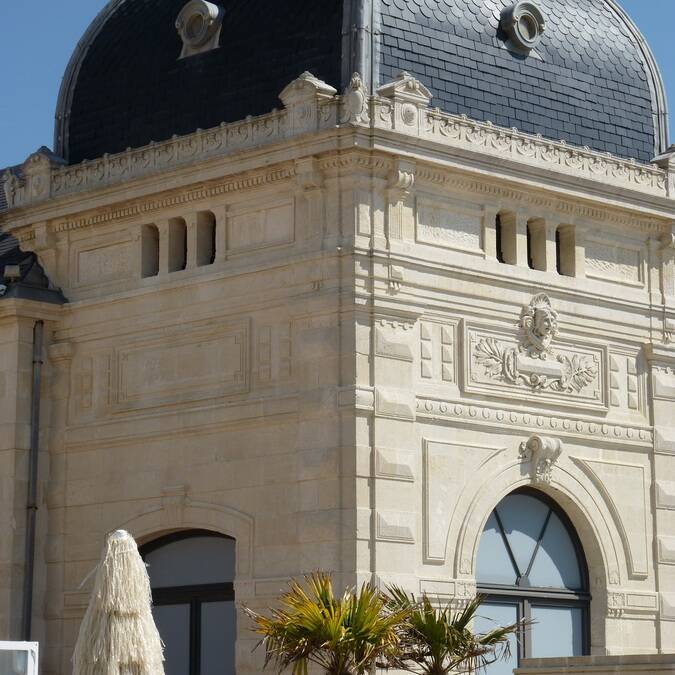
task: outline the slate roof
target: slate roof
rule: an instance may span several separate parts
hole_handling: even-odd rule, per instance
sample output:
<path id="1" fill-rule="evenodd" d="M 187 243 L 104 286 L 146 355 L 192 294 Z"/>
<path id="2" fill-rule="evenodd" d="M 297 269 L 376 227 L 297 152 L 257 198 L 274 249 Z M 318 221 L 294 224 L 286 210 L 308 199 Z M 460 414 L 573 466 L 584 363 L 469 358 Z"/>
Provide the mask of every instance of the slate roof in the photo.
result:
<path id="1" fill-rule="evenodd" d="M 390 81 L 402 70 L 407 70 L 423 82 L 434 94 L 433 104 L 450 113 L 465 114 L 474 119 L 542 135 L 549 138 L 647 162 L 656 155 L 652 97 L 644 55 L 625 24 L 604 0 L 536 0 L 546 18 L 546 29 L 536 50 L 542 59 L 516 56 L 505 49 L 498 33 L 501 10 L 512 3 L 508 0 L 382 0 L 382 42 L 380 82 Z"/>
<path id="2" fill-rule="evenodd" d="M 262 114 L 281 106 L 277 94 L 306 69 L 324 81 L 335 82 L 340 79 L 340 53 L 342 18 L 342 0 L 234 0 L 216 3 L 227 7 L 218 50 L 179 60 L 182 44 L 175 27 L 175 19 L 187 0 L 129 0 L 122 3 L 103 27 L 86 54 L 78 76 L 72 102 L 67 160 L 73 163 L 157 141 L 244 118 L 248 115 Z"/>
<path id="3" fill-rule="evenodd" d="M 0 232 L 0 301 L 7 298 L 17 298 L 28 299 L 57 304 L 67 302 L 61 291 L 52 285 L 39 262 L 36 253 L 22 251 L 17 240 L 13 236 Z M 19 279 L 8 279 L 5 272 L 7 265 L 18 265 L 20 272 Z"/>
<path id="4" fill-rule="evenodd" d="M 278 108 L 278 92 L 306 69 L 340 90 L 347 84 L 352 66 L 360 64 L 363 73 L 375 72 L 375 88 L 407 69 L 434 93 L 433 104 L 444 110 L 583 146 L 646 162 L 665 149 L 665 137 L 655 131 L 654 116 L 662 112 L 663 85 L 635 28 L 621 16 L 612 0 L 537 0 L 545 15 L 548 27 L 537 50 L 541 58 L 516 56 L 504 48 L 498 29 L 500 13 L 512 0 L 256 0 L 227 0 L 219 49 L 186 59 L 178 59 L 182 47 L 173 22 L 187 0 L 111 0 L 78 46 L 65 77 L 60 100 L 57 151 L 71 163 L 138 146 Z M 378 39 L 364 39 L 366 57 L 360 60 L 357 17 L 364 16 L 369 27 L 372 13 Z M 659 129 L 665 129 L 665 117 L 659 116 Z"/>

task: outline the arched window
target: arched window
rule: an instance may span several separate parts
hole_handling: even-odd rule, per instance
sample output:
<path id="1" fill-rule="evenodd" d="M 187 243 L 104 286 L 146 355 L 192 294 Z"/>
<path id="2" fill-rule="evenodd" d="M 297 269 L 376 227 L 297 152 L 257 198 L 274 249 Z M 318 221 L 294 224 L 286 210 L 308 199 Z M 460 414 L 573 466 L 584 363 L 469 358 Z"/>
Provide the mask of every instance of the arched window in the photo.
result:
<path id="1" fill-rule="evenodd" d="M 510 674 L 521 658 L 534 658 L 587 655 L 589 648 L 589 608 L 590 600 L 587 568 L 580 542 L 569 520 L 554 502 L 540 492 L 530 489 L 521 489 L 505 497 L 497 506 L 488 519 L 482 534 L 478 551 L 476 577 L 479 592 L 486 596 L 476 627 L 478 631 L 485 631 L 497 624 L 506 625 L 522 618 L 531 620 L 532 625 L 524 630 L 517 643 L 513 640 L 511 660 L 493 664 L 486 670 L 489 675 Z"/>
<path id="2" fill-rule="evenodd" d="M 206 531 L 193 530 L 170 535 L 149 543 L 140 550 L 148 566 L 153 598 L 153 614 L 165 647 L 165 675 L 234 675 L 236 620 L 233 583 L 235 572 L 235 540 Z"/>

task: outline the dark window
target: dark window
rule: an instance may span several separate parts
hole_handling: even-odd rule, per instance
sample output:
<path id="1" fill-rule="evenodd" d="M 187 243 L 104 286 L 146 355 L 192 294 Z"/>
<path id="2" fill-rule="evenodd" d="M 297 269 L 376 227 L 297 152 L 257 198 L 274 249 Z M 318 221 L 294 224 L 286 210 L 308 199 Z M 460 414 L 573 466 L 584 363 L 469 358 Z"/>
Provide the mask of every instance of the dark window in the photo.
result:
<path id="1" fill-rule="evenodd" d="M 141 274 L 143 278 L 157 276 L 159 272 L 159 232 L 156 226 L 148 224 L 143 226 L 141 234 L 141 245 L 142 249 L 141 253 L 142 263 L 142 267 Z"/>
<path id="2" fill-rule="evenodd" d="M 556 253 L 556 269 L 558 274 L 562 274 L 561 248 L 561 240 L 560 231 L 557 227 L 555 235 Z"/>
<path id="3" fill-rule="evenodd" d="M 215 217 L 212 212 L 201 212 L 197 214 L 197 223 L 196 221 L 197 233 L 196 241 L 197 243 L 196 260 L 198 266 L 212 265 L 215 260 L 216 250 L 216 226 Z"/>
<path id="4" fill-rule="evenodd" d="M 496 255 L 498 262 L 503 263 L 505 262 L 503 251 L 503 231 L 501 217 L 499 214 L 496 217 Z"/>
<path id="5" fill-rule="evenodd" d="M 185 269 L 187 264 L 187 230 L 184 218 L 172 218 L 169 222 L 169 272 L 181 271 Z"/>
<path id="6" fill-rule="evenodd" d="M 193 530 L 173 534 L 150 543 L 140 550 L 147 565 L 152 589 L 154 618 L 165 646 L 165 675 L 234 675 L 235 654 L 236 616 L 234 600 L 235 544 L 233 539 L 206 531 Z"/>
<path id="7" fill-rule="evenodd" d="M 569 520 L 553 501 L 538 491 L 524 488 L 509 495 L 500 502 L 490 516 L 482 533 L 478 552 L 476 578 L 479 592 L 486 596 L 475 629 L 483 633 L 496 625 L 504 625 L 522 618 L 530 619 L 533 624 L 513 639 L 511 660 L 493 664 L 484 672 L 493 675 L 512 672 L 522 658 L 540 658 L 560 656 L 581 656 L 589 653 L 589 612 L 590 600 L 587 569 L 581 544 Z"/>

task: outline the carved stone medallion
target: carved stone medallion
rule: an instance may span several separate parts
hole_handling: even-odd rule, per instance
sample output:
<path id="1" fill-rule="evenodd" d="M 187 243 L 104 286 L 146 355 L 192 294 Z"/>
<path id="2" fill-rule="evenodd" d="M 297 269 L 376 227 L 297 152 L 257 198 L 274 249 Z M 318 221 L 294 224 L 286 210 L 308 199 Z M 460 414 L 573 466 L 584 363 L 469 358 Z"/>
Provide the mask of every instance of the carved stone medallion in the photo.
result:
<path id="1" fill-rule="evenodd" d="M 588 354 L 561 353 L 554 351 L 552 344 L 559 332 L 557 312 L 553 308 L 550 300 L 544 293 L 534 297 L 530 303 L 523 309 L 519 323 L 518 347 L 512 347 L 492 337 L 483 337 L 475 344 L 473 359 L 491 379 L 500 380 L 508 383 L 525 385 L 533 390 L 547 390 L 555 392 L 580 393 L 598 378 L 598 363 Z"/>

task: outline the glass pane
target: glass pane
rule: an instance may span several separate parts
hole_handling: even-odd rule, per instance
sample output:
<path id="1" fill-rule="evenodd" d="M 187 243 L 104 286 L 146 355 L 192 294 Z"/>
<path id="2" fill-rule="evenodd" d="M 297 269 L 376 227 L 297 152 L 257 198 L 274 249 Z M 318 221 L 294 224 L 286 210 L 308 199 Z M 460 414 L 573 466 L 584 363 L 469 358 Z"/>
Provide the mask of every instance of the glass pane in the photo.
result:
<path id="1" fill-rule="evenodd" d="M 488 519 L 481 536 L 477 558 L 476 578 L 478 583 L 491 583 L 512 585 L 516 583 L 517 577 L 499 529 L 494 513 Z"/>
<path id="2" fill-rule="evenodd" d="M 517 622 L 517 605 L 486 602 L 481 605 L 474 622 L 474 633 L 485 633 L 495 628 L 511 624 Z M 511 654 L 509 658 L 500 660 L 479 671 L 481 673 L 492 675 L 512 675 L 513 669 L 517 667 L 518 647 L 516 637 L 511 635 L 509 642 Z"/>
<path id="3" fill-rule="evenodd" d="M 521 574 L 525 574 L 528 568 L 538 540 L 550 509 L 547 505 L 538 499 L 527 495 L 515 494 L 508 496 L 500 502 L 496 509 L 500 517 L 512 551 Z"/>
<path id="4" fill-rule="evenodd" d="M 28 675 L 28 652 L 20 650 L 16 651 L 12 650 L 13 651 L 0 651 L 0 672 L 3 675 Z"/>
<path id="5" fill-rule="evenodd" d="M 546 587 L 578 590 L 582 588 L 582 580 L 579 563 L 574 545 L 565 526 L 556 515 L 552 514 L 543 540 L 534 562 L 529 578 L 530 586 L 535 587 Z"/>
<path id="6" fill-rule="evenodd" d="M 153 615 L 164 645 L 165 667 L 165 675 L 187 675 L 189 670 L 190 614 L 190 605 L 184 604 L 182 605 L 165 605 L 153 607 Z"/>
<path id="7" fill-rule="evenodd" d="M 533 606 L 531 608 L 531 615 L 533 622 L 531 630 L 532 642 L 532 658 L 538 658 L 576 656 L 583 655 L 583 621 L 582 609 L 577 607 Z"/>
<path id="8" fill-rule="evenodd" d="M 227 602 L 214 602 L 204 603 L 201 607 L 201 675 L 234 675 L 235 669 L 235 657 L 236 613 L 234 601 Z"/>
<path id="9" fill-rule="evenodd" d="M 202 536 L 183 539 L 167 544 L 146 555 L 146 561 L 151 582 L 153 588 L 230 582 L 234 581 L 235 567 L 235 541 L 232 539 L 217 537 Z"/>

